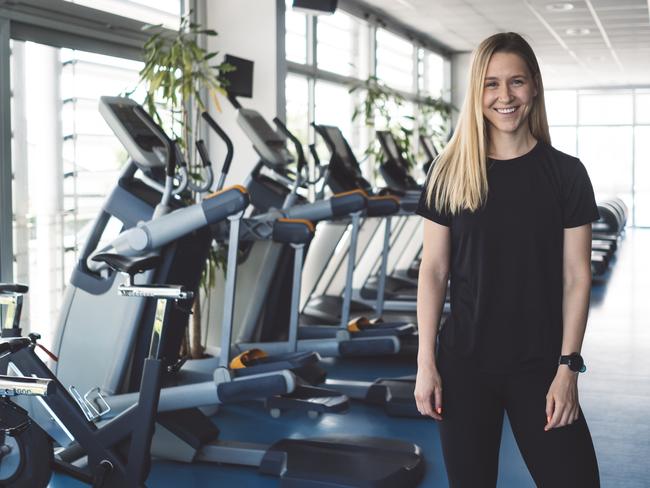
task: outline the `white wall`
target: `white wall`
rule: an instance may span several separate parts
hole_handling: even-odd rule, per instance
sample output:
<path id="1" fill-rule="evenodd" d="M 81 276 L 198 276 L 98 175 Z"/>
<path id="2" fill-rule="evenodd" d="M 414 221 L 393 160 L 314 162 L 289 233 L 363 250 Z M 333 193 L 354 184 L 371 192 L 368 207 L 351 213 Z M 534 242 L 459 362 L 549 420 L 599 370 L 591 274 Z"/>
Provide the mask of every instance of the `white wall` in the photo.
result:
<path id="1" fill-rule="evenodd" d="M 210 52 L 217 51 L 221 54 L 216 58 L 221 60 L 226 53 L 254 61 L 254 86 L 252 99 L 239 99 L 241 104 L 245 107 L 258 110 L 269 122 L 276 116 L 278 70 L 276 20 L 276 0 L 219 0 L 207 2 L 207 18 L 206 27 L 217 31 L 219 35 L 215 37 L 210 36 L 208 46 Z M 241 184 L 259 160 L 248 139 L 235 122 L 235 111 L 225 97 L 219 96 L 222 112 L 218 113 L 213 107 L 210 113 L 224 129 L 233 141 L 234 147 L 234 158 L 226 184 Z M 208 143 L 212 160 L 216 167 L 220 169 L 225 153 L 225 147 L 216 136 L 210 135 Z"/>
<path id="2" fill-rule="evenodd" d="M 279 66 L 284 66 L 284 60 L 277 61 L 277 16 L 278 3 L 283 4 L 284 0 L 220 0 L 207 2 L 206 27 L 217 31 L 219 36 L 209 38 L 208 51 L 221 53 L 216 59 L 221 60 L 226 53 L 254 61 L 254 76 L 253 99 L 239 98 L 242 106 L 256 110 L 272 124 L 271 120 L 276 116 L 278 104 L 278 78 L 284 83 L 284 73 L 278 73 Z M 234 156 L 226 185 L 240 184 L 244 182 L 259 159 L 250 142 L 236 122 L 236 112 L 224 96 L 219 96 L 222 113 L 211 107 L 211 114 L 223 128 L 232 140 L 234 147 Z M 224 274 L 219 270 L 216 274 L 216 285 L 211 291 L 207 312 L 202 315 L 204 335 L 209 346 L 219 346 L 223 313 Z M 249 281 L 256 276 L 241 269 L 237 284 L 234 318 L 235 331 L 232 337 L 237 337 L 238 330 L 244 321 L 251 302 L 250 289 L 254 284 Z M 210 134 L 208 141 L 211 159 L 219 172 L 225 155 L 225 146 L 217 136 Z M 264 297 L 254 297 L 259 301 Z"/>

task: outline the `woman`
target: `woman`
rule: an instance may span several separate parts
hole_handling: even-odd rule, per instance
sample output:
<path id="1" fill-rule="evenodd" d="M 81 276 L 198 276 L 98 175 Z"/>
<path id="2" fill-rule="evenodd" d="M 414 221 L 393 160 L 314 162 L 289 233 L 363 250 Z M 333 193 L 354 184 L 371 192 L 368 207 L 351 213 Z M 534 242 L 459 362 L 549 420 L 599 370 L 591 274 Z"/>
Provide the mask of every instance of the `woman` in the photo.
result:
<path id="1" fill-rule="evenodd" d="M 430 172 L 417 212 L 425 218 L 423 252 L 419 275 L 417 309 L 420 340 L 415 398 L 420 412 L 439 421 L 444 458 L 451 487 L 495 487 L 497 479 L 498 457 L 504 410 L 508 415 L 517 444 L 538 487 L 599 487 L 598 467 L 590 434 L 578 403 L 578 371 L 584 370 L 580 353 L 587 320 L 591 279 L 591 222 L 599 217 L 590 181 L 582 162 L 551 147 L 539 66 L 530 45 L 516 33 L 499 33 L 483 41 L 473 55 L 468 91 L 454 135 Z M 438 326 L 449 276 L 451 285 L 451 313 L 438 335 Z"/>

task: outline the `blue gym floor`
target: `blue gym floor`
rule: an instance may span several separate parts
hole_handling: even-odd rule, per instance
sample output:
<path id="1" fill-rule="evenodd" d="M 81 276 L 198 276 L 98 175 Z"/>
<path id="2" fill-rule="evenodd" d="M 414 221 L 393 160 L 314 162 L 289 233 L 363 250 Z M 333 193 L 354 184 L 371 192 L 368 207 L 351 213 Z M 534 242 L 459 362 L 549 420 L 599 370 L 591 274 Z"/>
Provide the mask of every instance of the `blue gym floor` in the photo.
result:
<path id="1" fill-rule="evenodd" d="M 633 229 L 628 231 L 622 242 L 611 274 L 593 288 L 591 313 L 583 350 L 589 370 L 579 381 L 580 401 L 591 430 L 598 457 L 603 487 L 638 488 L 650 486 L 650 391 L 650 317 L 650 230 Z M 268 444 L 282 437 L 303 437 L 342 433 L 391 437 L 415 442 L 422 448 L 428 468 L 422 487 L 447 487 L 447 482 L 443 464 L 437 426 L 433 420 L 387 418 L 379 409 L 355 403 L 347 414 L 322 416 L 314 421 L 302 414 L 288 412 L 278 419 L 273 419 L 257 405 L 232 406 L 224 408 L 213 420 L 222 431 L 222 438 Z M 192 465 L 155 461 L 147 484 L 151 487 L 176 487 L 235 486 L 278 487 L 277 479 L 257 475 L 253 469 L 202 464 Z M 535 486 L 522 460 L 507 422 L 504 427 L 500 459 L 499 488 L 526 488 Z M 327 368 L 338 377 L 365 379 L 414 374 L 415 363 L 384 360 L 356 361 L 355 375 L 351 375 L 349 365 L 341 361 L 328 362 Z M 73 488 L 87 486 L 57 474 L 50 485 L 54 488 Z"/>

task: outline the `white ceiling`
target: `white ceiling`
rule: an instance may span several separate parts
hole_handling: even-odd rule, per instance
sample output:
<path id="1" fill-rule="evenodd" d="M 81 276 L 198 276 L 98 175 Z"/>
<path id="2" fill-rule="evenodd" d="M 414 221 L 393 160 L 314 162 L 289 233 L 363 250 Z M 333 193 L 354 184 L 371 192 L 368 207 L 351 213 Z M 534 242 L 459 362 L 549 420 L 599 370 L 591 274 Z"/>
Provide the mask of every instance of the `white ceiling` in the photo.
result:
<path id="1" fill-rule="evenodd" d="M 370 5 L 385 12 L 415 29 L 429 35 L 453 51 L 470 51 L 485 37 L 499 31 L 515 31 L 525 36 L 537 54 L 546 87 L 582 87 L 624 85 L 633 86 L 650 85 L 650 29 L 649 0 L 571 0 L 572 9 L 565 11 L 550 11 L 548 6 L 559 2 L 544 0 L 364 0 Z M 589 29 L 589 34 L 578 36 L 566 34 L 568 29 Z"/>

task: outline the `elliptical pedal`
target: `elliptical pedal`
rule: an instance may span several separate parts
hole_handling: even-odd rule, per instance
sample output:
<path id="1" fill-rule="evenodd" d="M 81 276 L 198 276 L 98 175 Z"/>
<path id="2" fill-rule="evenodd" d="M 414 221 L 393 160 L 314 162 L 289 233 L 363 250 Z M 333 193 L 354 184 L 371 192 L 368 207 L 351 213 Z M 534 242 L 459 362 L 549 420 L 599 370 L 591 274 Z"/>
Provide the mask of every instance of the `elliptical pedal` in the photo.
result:
<path id="1" fill-rule="evenodd" d="M 293 392 L 283 395 L 278 395 L 265 399 L 265 405 L 273 418 L 278 418 L 283 410 L 293 410 L 306 411 L 310 418 L 315 418 L 324 413 L 341 413 L 347 411 L 349 407 L 349 401 L 347 396 L 343 395 L 333 395 L 333 390 L 305 385 L 301 385 L 296 387 Z"/>

